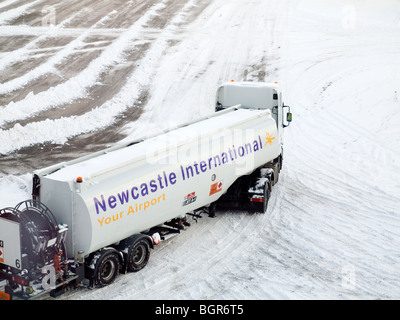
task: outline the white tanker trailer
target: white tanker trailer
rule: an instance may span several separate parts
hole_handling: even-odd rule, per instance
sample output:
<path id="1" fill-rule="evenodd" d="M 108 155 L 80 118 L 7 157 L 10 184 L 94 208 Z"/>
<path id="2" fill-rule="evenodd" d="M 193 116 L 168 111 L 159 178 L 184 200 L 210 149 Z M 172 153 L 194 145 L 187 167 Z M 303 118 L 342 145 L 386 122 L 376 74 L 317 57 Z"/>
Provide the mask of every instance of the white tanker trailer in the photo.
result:
<path id="1" fill-rule="evenodd" d="M 103 286 L 112 283 L 119 272 L 137 272 L 147 265 L 151 248 L 162 240 L 190 225 L 186 220 L 187 214 L 198 218 L 203 211 L 213 216 L 217 205 L 227 205 L 265 213 L 271 188 L 277 180 L 282 163 L 282 130 L 291 119 L 291 113 L 285 111 L 278 86 L 269 84 L 243 83 L 227 83 L 220 87 L 217 94 L 216 113 L 159 134 L 108 149 L 73 161 L 59 164 L 33 173 L 33 198 L 14 207 L 0 210 L 0 298 L 9 299 L 13 297 L 32 298 L 48 292 L 55 296 L 63 292 L 67 284 L 74 285 L 87 281 L 91 286 Z"/>

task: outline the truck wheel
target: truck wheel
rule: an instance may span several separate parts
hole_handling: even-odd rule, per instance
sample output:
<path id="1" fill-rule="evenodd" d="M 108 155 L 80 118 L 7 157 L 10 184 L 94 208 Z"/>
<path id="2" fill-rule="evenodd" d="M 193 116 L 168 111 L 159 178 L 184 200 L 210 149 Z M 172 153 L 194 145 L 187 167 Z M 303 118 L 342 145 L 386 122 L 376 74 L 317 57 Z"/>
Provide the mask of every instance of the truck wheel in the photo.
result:
<path id="1" fill-rule="evenodd" d="M 147 264 L 149 260 L 150 256 L 150 247 L 149 242 L 145 239 L 140 239 L 132 244 L 129 249 L 128 257 L 127 266 L 129 272 L 137 272 L 144 268 Z"/>
<path id="2" fill-rule="evenodd" d="M 261 202 L 251 202 L 251 206 L 252 210 L 256 213 L 260 213 L 265 214 L 267 210 L 268 206 L 268 202 L 270 197 L 271 190 L 270 185 L 271 187 L 271 181 L 270 183 L 269 181 L 265 183 L 263 187 L 263 201 Z"/>
<path id="3" fill-rule="evenodd" d="M 110 284 L 114 281 L 117 276 L 119 272 L 119 258 L 117 252 L 113 250 L 108 250 L 99 258 L 96 264 L 96 268 L 94 276 L 96 285 L 101 286 L 105 286 Z"/>
<path id="4" fill-rule="evenodd" d="M 260 213 L 264 214 L 266 213 L 268 206 L 269 199 L 271 194 L 271 182 L 269 182 L 265 184 L 264 189 L 264 200 L 262 208 L 262 212 Z"/>

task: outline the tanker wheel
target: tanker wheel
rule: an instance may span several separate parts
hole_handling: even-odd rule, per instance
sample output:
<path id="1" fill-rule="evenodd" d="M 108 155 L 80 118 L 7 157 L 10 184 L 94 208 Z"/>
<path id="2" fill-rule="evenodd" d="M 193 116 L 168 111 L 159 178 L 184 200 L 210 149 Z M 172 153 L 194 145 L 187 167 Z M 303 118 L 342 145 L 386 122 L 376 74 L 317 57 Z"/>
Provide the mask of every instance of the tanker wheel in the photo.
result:
<path id="1" fill-rule="evenodd" d="M 150 256 L 150 246 L 148 241 L 144 239 L 140 239 L 132 244 L 129 249 L 128 256 L 128 263 L 127 267 L 129 272 L 137 272 L 144 268 L 147 264 L 149 260 Z"/>
<path id="2" fill-rule="evenodd" d="M 105 286 L 110 284 L 114 281 L 117 276 L 119 272 L 119 259 L 118 255 L 115 251 L 111 250 L 106 252 L 101 256 L 97 262 L 97 267 L 95 273 L 95 281 L 98 286 Z"/>

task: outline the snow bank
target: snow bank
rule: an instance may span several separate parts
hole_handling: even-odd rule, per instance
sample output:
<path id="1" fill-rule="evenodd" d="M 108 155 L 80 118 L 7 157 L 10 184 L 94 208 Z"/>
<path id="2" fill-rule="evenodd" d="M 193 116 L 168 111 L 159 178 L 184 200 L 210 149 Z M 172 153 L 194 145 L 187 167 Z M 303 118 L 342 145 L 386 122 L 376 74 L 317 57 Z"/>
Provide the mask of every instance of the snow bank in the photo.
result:
<path id="1" fill-rule="evenodd" d="M 44 0 L 36 0 L 7 11 L 0 13 L 0 25 L 4 25 L 21 16 L 25 14 L 32 7 L 33 7 L 43 1 Z M 10 5 L 14 3 L 11 1 L 6 1 L 2 6 Z"/>
<path id="2" fill-rule="evenodd" d="M 27 174 L 19 176 L 12 176 L 10 175 L 1 177 L 0 182 L 0 209 L 8 207 L 14 207 L 20 202 L 31 198 L 32 186 L 31 178 L 32 178 L 31 174 Z"/>
<path id="3" fill-rule="evenodd" d="M 160 59 L 169 45 L 168 40 L 174 33 L 177 25 L 183 21 L 190 10 L 196 5 L 196 1 L 189 1 L 164 30 L 157 40 L 152 44 L 150 49 L 141 60 L 125 85 L 118 94 L 104 104 L 80 116 L 30 123 L 24 126 L 17 124 L 11 129 L 0 131 L 0 139 L 5 142 L 0 146 L 0 154 L 4 154 L 30 145 L 48 142 L 63 144 L 71 137 L 103 128 L 113 123 L 114 119 L 128 108 L 135 104 L 142 91 L 150 84 L 152 74 L 154 73 Z M 59 85 L 39 94 L 29 94 L 24 100 L 11 103 L 0 110 L 0 125 L 8 121 L 14 121 L 18 119 L 23 119 L 46 109 L 53 108 L 66 102 L 85 96 L 86 88 L 95 83 L 102 72 L 106 70 L 108 66 L 119 63 L 123 57 L 123 51 L 131 47 L 132 42 L 144 29 L 145 21 L 149 20 L 157 11 L 165 8 L 166 2 L 155 6 L 150 10 L 135 24 L 109 47 L 83 71 L 77 76 Z"/>
<path id="4" fill-rule="evenodd" d="M 165 8 L 167 1 L 153 6 L 134 24 L 115 41 L 103 51 L 101 55 L 90 63 L 85 69 L 76 76 L 67 80 L 67 81 L 40 93 L 36 94 L 31 93 L 24 99 L 17 102 L 12 102 L 0 109 L 0 126 L 7 122 L 21 120 L 48 109 L 53 108 L 71 102 L 76 99 L 87 97 L 87 89 L 94 85 L 98 82 L 100 75 L 104 72 L 111 66 L 121 63 L 124 59 L 124 51 L 131 49 L 132 43 L 142 33 L 145 26 L 161 9 Z M 39 71 L 36 76 L 50 71 L 47 63 L 43 66 L 38 67 Z M 68 55 L 76 46 L 74 41 L 71 48 L 67 46 L 66 49 Z M 48 64 L 53 65 L 61 60 L 56 57 L 54 62 Z M 76 42 L 81 43 L 82 38 L 77 38 Z M 26 81 L 22 81 L 16 86 L 23 85 Z M 7 87 L 6 92 L 12 89 Z M 45 68 L 44 72 L 39 69 Z M 84 33 L 83 37 L 87 36 Z M 64 53 L 61 58 L 64 58 Z M 20 81 L 16 79 L 15 82 Z"/>

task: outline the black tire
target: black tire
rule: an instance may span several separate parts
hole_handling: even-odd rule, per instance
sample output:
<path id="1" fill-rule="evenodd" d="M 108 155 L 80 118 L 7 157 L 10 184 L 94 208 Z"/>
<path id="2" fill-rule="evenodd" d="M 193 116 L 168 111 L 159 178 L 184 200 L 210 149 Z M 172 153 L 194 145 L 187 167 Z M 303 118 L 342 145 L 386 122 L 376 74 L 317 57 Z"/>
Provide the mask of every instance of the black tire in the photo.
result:
<path id="1" fill-rule="evenodd" d="M 261 214 L 265 214 L 268 208 L 268 204 L 271 193 L 271 182 L 269 182 L 265 184 L 264 189 L 264 200 Z"/>
<path id="2" fill-rule="evenodd" d="M 127 264 L 127 268 L 129 272 L 137 272 L 143 269 L 147 264 L 149 260 L 150 256 L 150 246 L 149 242 L 145 239 L 140 239 L 132 244 L 129 249 L 128 256 Z"/>
<path id="3" fill-rule="evenodd" d="M 270 198 L 271 190 L 270 186 L 271 182 L 266 182 L 264 186 L 263 195 L 264 201 L 262 202 L 253 202 L 252 204 L 252 208 L 255 213 L 260 213 L 265 214 L 266 212 L 267 211 L 269 198 Z"/>
<path id="4" fill-rule="evenodd" d="M 109 285 L 115 280 L 119 273 L 120 260 L 117 252 L 113 250 L 108 250 L 98 259 L 95 270 L 94 277 L 95 284 L 100 287 Z"/>

